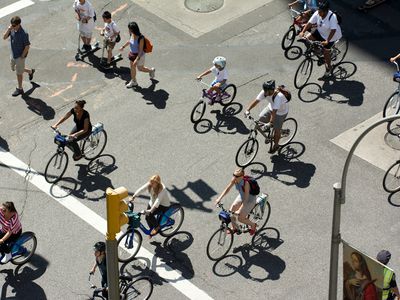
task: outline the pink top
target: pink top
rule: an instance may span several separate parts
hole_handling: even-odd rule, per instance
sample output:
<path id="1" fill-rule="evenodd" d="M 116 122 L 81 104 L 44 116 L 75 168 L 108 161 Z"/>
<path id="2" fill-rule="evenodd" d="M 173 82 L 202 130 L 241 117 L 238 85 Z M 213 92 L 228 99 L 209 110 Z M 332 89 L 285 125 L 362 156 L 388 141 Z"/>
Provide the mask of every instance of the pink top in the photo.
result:
<path id="1" fill-rule="evenodd" d="M 12 234 L 16 234 L 22 229 L 22 225 L 21 224 L 17 213 L 14 214 L 11 219 L 7 221 L 4 216 L 4 214 L 2 210 L 0 208 L 0 231 L 3 233 L 7 233 L 9 230 Z"/>

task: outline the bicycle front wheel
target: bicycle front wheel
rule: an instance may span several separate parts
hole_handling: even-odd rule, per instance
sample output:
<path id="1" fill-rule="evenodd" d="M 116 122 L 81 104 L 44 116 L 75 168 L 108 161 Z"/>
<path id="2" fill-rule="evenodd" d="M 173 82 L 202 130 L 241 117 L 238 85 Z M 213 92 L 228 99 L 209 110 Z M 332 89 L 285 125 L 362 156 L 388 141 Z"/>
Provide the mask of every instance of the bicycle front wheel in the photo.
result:
<path id="1" fill-rule="evenodd" d="M 29 261 L 34 254 L 37 246 L 37 240 L 35 234 L 32 232 L 24 232 L 14 244 L 11 249 L 12 257 L 11 262 L 16 265 L 22 265 Z"/>
<path id="2" fill-rule="evenodd" d="M 252 222 L 257 224 L 257 232 L 261 231 L 266 225 L 269 219 L 271 213 L 271 209 L 270 204 L 267 200 L 264 205 L 264 207 L 261 207 L 259 203 L 257 203 L 249 214 L 248 219 Z"/>
<path id="3" fill-rule="evenodd" d="M 281 130 L 281 137 L 279 141 L 279 145 L 282 146 L 284 146 L 290 143 L 293 139 L 297 132 L 297 121 L 293 118 L 287 118 L 283 123 Z"/>
<path id="4" fill-rule="evenodd" d="M 83 155 L 87 160 L 91 160 L 96 158 L 101 155 L 104 150 L 107 143 L 107 134 L 105 130 L 103 130 L 95 134 L 91 134 L 88 138 L 84 140 L 81 151 Z"/>
<path id="5" fill-rule="evenodd" d="M 246 140 L 239 148 L 237 152 L 235 160 L 238 167 L 245 167 L 252 162 L 257 154 L 259 146 L 258 140 L 255 138 L 251 138 L 247 140 Z"/>
<path id="6" fill-rule="evenodd" d="M 233 233 L 231 229 L 225 225 L 223 225 L 213 234 L 208 242 L 207 247 L 207 255 L 210 260 L 216 261 L 224 257 L 230 250 L 232 246 L 233 242 Z"/>
<path id="7" fill-rule="evenodd" d="M 235 98 L 237 89 L 235 85 L 231 84 L 228 84 L 221 92 L 221 96 L 220 94 L 221 99 L 220 101 L 221 105 L 226 106 L 230 104 Z"/>
<path id="8" fill-rule="evenodd" d="M 124 288 L 123 295 L 122 299 L 127 300 L 135 299 L 138 300 L 145 300 L 149 299 L 152 294 L 153 290 L 153 284 L 150 278 L 146 277 L 141 277 L 131 282 Z"/>
<path id="9" fill-rule="evenodd" d="M 202 118 L 205 112 L 206 107 L 206 103 L 205 101 L 201 99 L 195 106 L 192 111 L 191 114 L 191 122 L 195 124 L 201 121 Z"/>
<path id="10" fill-rule="evenodd" d="M 136 230 L 128 230 L 120 236 L 117 242 L 118 248 L 118 258 L 119 262 L 126 263 L 132 261 L 138 252 L 141 246 L 142 242 L 142 237 L 140 233 Z"/>
<path id="11" fill-rule="evenodd" d="M 168 237 L 174 235 L 180 228 L 183 222 L 184 218 L 184 211 L 182 207 L 178 204 L 172 204 L 168 210 L 164 214 L 161 218 L 160 223 L 161 228 L 159 232 L 161 236 Z"/>
<path id="12" fill-rule="evenodd" d="M 396 192 L 400 190 L 400 161 L 396 161 L 393 165 L 389 167 L 384 176 L 383 181 L 383 186 L 384 190 L 390 193 L 392 193 Z"/>
<path id="13" fill-rule="evenodd" d="M 295 74 L 294 83 L 295 87 L 299 89 L 301 88 L 308 83 L 308 81 L 312 73 L 313 65 L 313 60 L 309 58 L 305 58 L 300 64 Z"/>
<path id="14" fill-rule="evenodd" d="M 398 114 L 400 110 L 400 96 L 399 91 L 396 91 L 389 97 L 384 106 L 383 112 L 383 116 L 384 118 Z"/>
<path id="15" fill-rule="evenodd" d="M 45 180 L 49 183 L 54 183 L 60 180 L 64 174 L 67 168 L 68 164 L 68 156 L 65 151 L 59 152 L 57 149 L 57 153 L 54 154 L 50 159 L 46 166 L 44 174 Z"/>
<path id="16" fill-rule="evenodd" d="M 288 30 L 285 34 L 282 39 L 281 46 L 283 50 L 285 50 L 291 47 L 295 39 L 296 35 L 296 31 L 294 26 L 292 25 L 291 25 Z"/>

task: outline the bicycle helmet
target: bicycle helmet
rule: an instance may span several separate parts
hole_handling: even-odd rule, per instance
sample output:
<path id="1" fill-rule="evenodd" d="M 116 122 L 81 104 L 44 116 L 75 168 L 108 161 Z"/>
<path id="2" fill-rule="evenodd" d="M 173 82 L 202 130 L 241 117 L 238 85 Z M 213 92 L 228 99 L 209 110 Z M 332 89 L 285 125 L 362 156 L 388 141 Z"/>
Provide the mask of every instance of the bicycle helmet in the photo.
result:
<path id="1" fill-rule="evenodd" d="M 100 242 L 97 242 L 94 246 L 94 250 L 96 251 L 105 252 L 106 248 L 106 246 L 104 242 L 98 241 Z"/>
<path id="2" fill-rule="evenodd" d="M 381 250 L 377 255 L 377 260 L 383 264 L 387 264 L 391 258 L 391 253 L 387 250 Z"/>
<path id="3" fill-rule="evenodd" d="M 275 90 L 275 80 L 270 80 L 268 81 L 263 83 L 263 90 L 266 91 L 271 90 Z"/>
<path id="4" fill-rule="evenodd" d="M 226 58 L 221 56 L 218 56 L 214 58 L 213 63 L 213 64 L 218 66 L 222 68 L 222 69 L 225 68 L 226 62 Z"/>
<path id="5" fill-rule="evenodd" d="M 328 11 L 330 7 L 329 4 L 329 2 L 327 1 L 323 1 L 319 4 L 318 9 L 319 10 L 324 11 Z"/>

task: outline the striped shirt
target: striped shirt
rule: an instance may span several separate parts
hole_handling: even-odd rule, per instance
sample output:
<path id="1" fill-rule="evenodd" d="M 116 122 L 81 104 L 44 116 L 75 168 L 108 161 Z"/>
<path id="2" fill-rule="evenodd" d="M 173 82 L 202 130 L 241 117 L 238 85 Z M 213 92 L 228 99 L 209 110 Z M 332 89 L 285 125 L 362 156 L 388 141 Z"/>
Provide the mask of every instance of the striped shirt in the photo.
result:
<path id="1" fill-rule="evenodd" d="M 7 221 L 4 216 L 4 214 L 2 210 L 0 208 L 0 230 L 2 233 L 6 233 L 9 231 L 13 234 L 17 234 L 22 229 L 22 225 L 21 224 L 17 213 L 16 213 L 12 216 L 10 220 Z"/>

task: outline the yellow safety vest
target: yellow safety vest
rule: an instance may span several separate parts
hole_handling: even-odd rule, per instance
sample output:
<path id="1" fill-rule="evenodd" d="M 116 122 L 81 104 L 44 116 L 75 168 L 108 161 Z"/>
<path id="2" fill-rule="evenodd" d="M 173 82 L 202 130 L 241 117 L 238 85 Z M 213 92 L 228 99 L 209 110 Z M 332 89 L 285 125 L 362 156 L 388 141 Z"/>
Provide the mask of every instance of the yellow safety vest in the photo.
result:
<path id="1" fill-rule="evenodd" d="M 391 292 L 390 283 L 392 279 L 394 273 L 390 270 L 386 268 L 385 267 L 384 272 L 383 286 L 382 293 L 382 300 L 386 300 L 390 294 Z"/>

